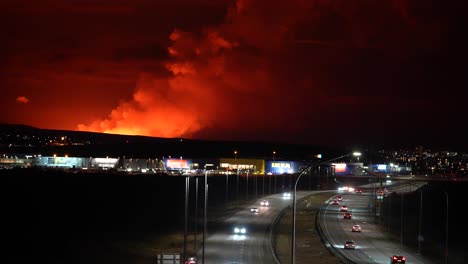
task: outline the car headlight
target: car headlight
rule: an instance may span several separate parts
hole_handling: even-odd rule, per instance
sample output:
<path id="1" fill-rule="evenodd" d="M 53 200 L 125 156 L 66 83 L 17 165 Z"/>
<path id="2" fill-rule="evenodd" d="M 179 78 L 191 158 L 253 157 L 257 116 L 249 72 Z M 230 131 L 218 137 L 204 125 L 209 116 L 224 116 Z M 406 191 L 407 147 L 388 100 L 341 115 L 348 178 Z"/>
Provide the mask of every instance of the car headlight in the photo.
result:
<path id="1" fill-rule="evenodd" d="M 235 227 L 234 229 L 234 233 L 239 234 L 239 233 L 241 234 L 245 234 L 246 232 L 246 228 L 244 227 Z"/>

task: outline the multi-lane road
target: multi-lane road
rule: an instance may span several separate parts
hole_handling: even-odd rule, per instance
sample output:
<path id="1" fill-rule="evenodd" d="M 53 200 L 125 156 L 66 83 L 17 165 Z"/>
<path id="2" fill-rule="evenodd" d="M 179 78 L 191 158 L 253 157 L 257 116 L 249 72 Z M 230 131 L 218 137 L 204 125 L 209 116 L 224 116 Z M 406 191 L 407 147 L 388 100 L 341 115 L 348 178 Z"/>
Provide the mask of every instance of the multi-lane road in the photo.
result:
<path id="1" fill-rule="evenodd" d="M 278 263 L 273 252 L 272 243 L 272 226 L 275 220 L 286 207 L 291 204 L 291 198 L 285 198 L 280 194 L 265 197 L 254 202 L 252 205 L 245 208 L 226 220 L 224 224 L 225 228 L 221 231 L 209 235 L 205 244 L 205 252 L 204 263 L 216 264 L 239 263 Z M 246 228 L 246 234 L 235 234 L 233 229 L 237 226 Z M 269 206 L 261 206 L 260 202 L 264 199 L 269 201 Z M 254 207 L 259 209 L 259 213 L 252 213 L 250 209 Z M 202 256 L 202 251 L 200 251 L 198 256 Z"/>
<path id="2" fill-rule="evenodd" d="M 337 196 L 332 197 L 322 208 L 319 215 L 319 221 L 325 240 L 329 242 L 330 246 L 334 248 L 334 252 L 341 255 L 352 263 L 366 264 L 367 263 L 390 263 L 390 257 L 394 255 L 403 255 L 406 259 L 406 263 L 427 264 L 434 263 L 434 262 L 419 255 L 398 243 L 390 241 L 382 231 L 380 226 L 374 223 L 374 219 L 369 210 L 369 202 L 375 197 L 371 190 L 363 192 L 360 196 L 354 193 L 343 192 L 338 194 L 344 198 L 339 205 L 334 205 L 330 202 Z M 405 192 L 419 187 L 418 186 L 403 185 L 392 190 L 390 186 L 388 191 L 401 191 Z M 344 219 L 343 214 L 340 210 L 342 205 L 346 205 L 352 214 L 352 219 Z M 344 249 L 344 243 L 347 241 L 353 241 L 356 245 L 355 250 Z M 361 225 L 361 232 L 352 232 L 352 225 Z"/>
<path id="3" fill-rule="evenodd" d="M 408 263 L 435 263 L 430 260 L 426 259 L 398 243 L 393 242 L 384 235 L 379 226 L 373 223 L 369 205 L 375 194 L 365 189 L 361 196 L 350 192 L 336 193 L 344 198 L 339 205 L 331 205 L 331 199 L 322 206 L 319 215 L 319 223 L 324 240 L 329 242 L 328 246 L 342 259 L 346 259 L 350 263 L 389 263 L 391 255 L 398 254 L 404 255 Z M 199 263 L 214 264 L 246 264 L 279 263 L 275 255 L 272 244 L 272 228 L 275 222 L 284 210 L 293 203 L 291 199 L 280 194 L 275 194 L 259 199 L 227 219 L 223 224 L 224 228 L 216 232 L 210 232 L 206 239 L 204 255 L 202 248 L 198 253 Z M 404 192 L 418 188 L 418 186 L 402 185 L 394 189 L 388 186 L 391 191 Z M 340 205 L 347 205 L 352 215 L 352 219 L 344 219 L 343 214 L 340 210 Z M 343 246 L 346 241 L 353 241 L 357 244 L 355 250 L 344 250 Z M 235 226 L 246 228 L 246 234 L 234 234 Z M 363 232 L 352 232 L 351 229 L 354 224 L 360 224 Z M 312 192 L 298 192 L 297 199 L 316 193 Z M 269 200 L 269 206 L 260 206 L 261 200 Z M 259 208 L 258 214 L 250 211 L 253 207 Z"/>

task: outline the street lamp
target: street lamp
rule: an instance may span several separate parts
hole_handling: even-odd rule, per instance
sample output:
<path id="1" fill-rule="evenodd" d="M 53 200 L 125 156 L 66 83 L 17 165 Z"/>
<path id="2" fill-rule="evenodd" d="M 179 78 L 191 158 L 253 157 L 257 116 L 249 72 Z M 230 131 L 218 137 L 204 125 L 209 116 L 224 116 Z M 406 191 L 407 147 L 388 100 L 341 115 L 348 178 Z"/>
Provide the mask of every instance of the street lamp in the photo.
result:
<path id="1" fill-rule="evenodd" d="M 237 162 L 237 153 L 238 153 L 236 149 L 234 152 L 234 154 L 236 169 L 237 178 L 236 185 L 236 202 L 238 202 L 239 196 L 239 172 Z"/>
<path id="2" fill-rule="evenodd" d="M 197 241 L 198 225 L 198 177 L 196 177 L 195 194 L 195 233 L 194 242 L 195 240 L 194 247 L 194 252 L 197 252 L 197 247 L 198 239 Z"/>
<path id="3" fill-rule="evenodd" d="M 246 175 L 247 179 L 246 177 L 246 200 L 248 200 L 249 185 L 248 184 L 249 170 L 247 170 Z"/>
<path id="4" fill-rule="evenodd" d="M 205 184 L 204 191 L 204 209 L 203 228 L 203 238 L 202 257 L 202 264 L 204 264 L 205 256 L 205 243 L 207 230 L 207 206 L 208 194 L 208 190 L 207 175 L 206 164 L 205 167 L 205 179 L 204 186 Z"/>
<path id="5" fill-rule="evenodd" d="M 184 223 L 185 221 L 184 228 L 184 239 L 183 256 L 185 260 L 187 257 L 187 244 L 188 224 L 188 213 L 189 195 L 189 191 L 190 177 L 188 176 L 186 176 L 185 183 L 185 216 Z"/>
<path id="6" fill-rule="evenodd" d="M 344 155 L 324 161 L 321 161 L 311 165 L 307 167 L 303 170 L 301 172 L 297 178 L 294 185 L 293 197 L 292 198 L 293 205 L 292 222 L 292 229 L 291 250 L 291 264 L 295 264 L 295 224 L 296 204 L 296 196 L 297 186 L 298 182 L 302 175 L 303 175 L 307 172 L 311 172 L 311 169 L 317 166 L 326 164 L 332 161 L 334 161 L 345 157 L 352 156 L 350 155 L 357 157 L 361 156 L 361 152 L 355 152 L 353 153 Z"/>
<path id="7" fill-rule="evenodd" d="M 423 190 L 421 190 L 420 193 L 420 202 L 419 219 L 419 226 L 418 243 L 418 254 L 421 254 L 421 242 L 422 238 L 421 231 L 423 207 Z"/>
<path id="8" fill-rule="evenodd" d="M 229 190 L 228 183 L 229 185 L 229 175 L 230 174 L 226 173 L 226 198 L 225 198 L 227 203 L 228 200 Z"/>
<path id="9" fill-rule="evenodd" d="M 402 189 L 401 198 L 401 216 L 400 233 L 400 242 L 403 246 L 403 229 L 404 221 L 403 223 L 404 217 L 403 219 L 404 211 L 404 207 L 403 209 L 404 203 L 404 193 Z"/>
<path id="10" fill-rule="evenodd" d="M 449 199 L 447 191 L 444 191 L 444 193 L 446 197 L 446 230 L 446 236 L 445 243 L 446 241 L 445 250 L 445 264 L 449 263 L 448 262 L 448 228 L 449 224 L 448 226 L 449 214 L 448 216 L 449 210 Z"/>

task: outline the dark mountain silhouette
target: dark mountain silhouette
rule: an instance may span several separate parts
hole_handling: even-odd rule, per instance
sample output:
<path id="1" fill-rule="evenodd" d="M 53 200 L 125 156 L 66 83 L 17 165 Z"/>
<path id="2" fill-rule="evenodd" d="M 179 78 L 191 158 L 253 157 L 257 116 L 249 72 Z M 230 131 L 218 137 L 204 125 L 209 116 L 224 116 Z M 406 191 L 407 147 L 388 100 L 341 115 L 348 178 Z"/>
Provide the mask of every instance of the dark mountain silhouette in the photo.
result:
<path id="1" fill-rule="evenodd" d="M 342 155 L 345 151 L 330 147 L 322 146 L 301 145 L 269 142 L 235 141 L 217 141 L 177 138 L 169 138 L 123 135 L 77 131 L 41 129 L 23 125 L 7 124 L 0 124 L 0 148 L 2 152 L 31 154 L 35 153 L 45 155 L 65 155 L 80 157 L 101 156 L 145 158 L 162 157 L 181 157 L 204 158 L 221 157 L 234 158 L 234 150 L 238 151 L 237 158 L 262 158 L 266 159 L 273 158 L 273 150 L 277 159 L 310 159 L 317 154 Z"/>

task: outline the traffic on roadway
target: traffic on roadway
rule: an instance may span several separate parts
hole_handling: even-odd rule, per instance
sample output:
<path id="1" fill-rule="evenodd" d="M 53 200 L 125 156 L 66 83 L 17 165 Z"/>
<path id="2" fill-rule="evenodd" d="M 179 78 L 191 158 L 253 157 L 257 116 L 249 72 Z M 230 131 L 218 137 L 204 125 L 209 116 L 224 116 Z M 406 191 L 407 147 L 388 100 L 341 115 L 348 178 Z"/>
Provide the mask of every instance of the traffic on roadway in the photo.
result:
<path id="1" fill-rule="evenodd" d="M 319 212 L 317 223 L 325 245 L 344 263 L 357 263 L 361 264 L 374 263 L 421 263 L 429 264 L 434 262 L 391 240 L 386 236 L 380 226 L 374 223 L 375 216 L 372 212 L 371 202 L 375 199 L 376 195 L 384 195 L 388 192 L 405 192 L 413 190 L 419 187 L 418 185 L 400 185 L 393 187 L 389 185 L 385 188 L 377 190 L 372 186 L 360 186 L 356 189 L 352 188 L 340 189 L 328 200 L 324 203 Z M 282 212 L 292 205 L 292 196 L 290 192 L 285 192 L 260 198 L 225 220 L 223 224 L 224 228 L 216 232 L 209 233 L 206 240 L 204 254 L 200 248 L 197 256 L 204 256 L 188 263 L 208 263 L 235 264 L 246 263 L 254 264 L 267 263 L 279 263 L 272 246 L 273 226 Z M 331 192 L 327 191 L 301 191 L 296 194 L 298 199 L 321 192 Z"/>

